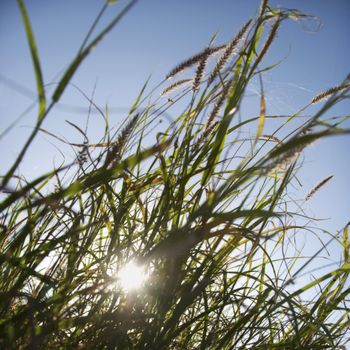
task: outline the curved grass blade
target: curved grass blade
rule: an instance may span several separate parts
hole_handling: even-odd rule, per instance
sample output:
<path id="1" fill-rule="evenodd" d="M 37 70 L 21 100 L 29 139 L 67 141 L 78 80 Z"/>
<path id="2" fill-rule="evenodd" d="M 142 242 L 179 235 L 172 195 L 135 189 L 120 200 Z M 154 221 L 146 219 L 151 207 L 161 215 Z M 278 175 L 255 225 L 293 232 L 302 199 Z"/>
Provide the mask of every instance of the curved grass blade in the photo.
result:
<path id="1" fill-rule="evenodd" d="M 36 80 L 37 89 L 39 102 L 38 121 L 39 123 L 44 118 L 46 106 L 45 90 L 44 88 L 43 77 L 37 48 L 34 36 L 30 22 L 23 0 L 17 0 L 20 10 L 25 28 L 28 42 L 30 49 Z"/>

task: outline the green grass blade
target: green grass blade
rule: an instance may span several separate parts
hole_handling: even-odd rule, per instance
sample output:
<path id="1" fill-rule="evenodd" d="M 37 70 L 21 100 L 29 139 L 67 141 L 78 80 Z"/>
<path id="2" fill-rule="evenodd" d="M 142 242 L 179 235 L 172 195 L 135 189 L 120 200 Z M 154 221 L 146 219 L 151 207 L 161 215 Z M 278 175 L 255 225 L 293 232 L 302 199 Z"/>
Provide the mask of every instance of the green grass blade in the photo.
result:
<path id="1" fill-rule="evenodd" d="M 36 80 L 39 104 L 38 119 L 38 123 L 44 118 L 46 107 L 46 101 L 44 85 L 42 72 L 38 52 L 37 47 L 35 41 L 34 35 L 26 9 L 23 0 L 17 0 L 18 6 L 19 6 L 25 28 L 28 42 L 30 49 Z"/>

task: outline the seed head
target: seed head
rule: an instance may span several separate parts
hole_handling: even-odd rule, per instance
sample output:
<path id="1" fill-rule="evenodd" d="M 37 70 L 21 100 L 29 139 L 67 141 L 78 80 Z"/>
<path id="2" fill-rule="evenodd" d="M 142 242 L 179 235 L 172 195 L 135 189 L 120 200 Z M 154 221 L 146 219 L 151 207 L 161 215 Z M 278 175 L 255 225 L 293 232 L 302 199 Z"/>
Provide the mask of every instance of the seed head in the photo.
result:
<path id="1" fill-rule="evenodd" d="M 262 59 L 265 55 L 269 49 L 272 43 L 276 36 L 280 25 L 280 21 L 281 21 L 280 17 L 278 16 L 275 21 L 272 27 L 269 35 L 264 45 L 257 58 L 255 63 L 258 64 Z"/>
<path id="2" fill-rule="evenodd" d="M 335 93 L 348 89 L 350 86 L 350 84 L 344 84 L 346 85 L 341 85 L 333 87 L 317 95 L 312 99 L 311 104 L 313 104 L 317 103 L 326 98 L 334 94 Z"/>
<path id="3" fill-rule="evenodd" d="M 193 82 L 192 89 L 194 91 L 198 90 L 200 84 L 202 80 L 204 73 L 205 67 L 209 57 L 210 49 L 207 49 L 207 53 L 206 55 L 205 53 L 199 62 L 196 72 L 196 74 Z"/>
<path id="4" fill-rule="evenodd" d="M 105 166 L 110 166 L 111 163 L 115 164 L 115 163 L 119 162 L 122 156 L 122 149 L 123 149 L 136 125 L 139 118 L 139 114 L 136 114 L 126 125 L 123 129 L 119 135 L 117 139 L 113 144 L 112 148 L 108 151 L 105 161 Z"/>
<path id="5" fill-rule="evenodd" d="M 247 21 L 239 32 L 231 41 L 227 46 L 218 62 L 213 71 L 208 81 L 208 84 L 211 84 L 214 80 L 215 78 L 227 62 L 233 53 L 239 43 L 248 29 L 252 19 L 249 19 L 251 20 Z"/>
<path id="6" fill-rule="evenodd" d="M 307 195 L 305 198 L 305 201 L 309 200 L 314 194 L 330 180 L 333 178 L 333 175 L 327 177 L 320 182 L 313 188 L 311 190 Z"/>
<path id="7" fill-rule="evenodd" d="M 182 72 L 186 69 L 198 63 L 202 60 L 204 56 L 211 56 L 220 51 L 226 47 L 226 45 L 223 45 L 211 48 L 206 48 L 200 52 L 184 61 L 170 71 L 166 77 L 166 79 L 169 79 Z"/>
<path id="8" fill-rule="evenodd" d="M 192 81 L 192 79 L 184 79 L 176 82 L 169 86 L 165 89 L 163 91 L 161 94 L 161 96 L 163 96 L 184 85 Z"/>
<path id="9" fill-rule="evenodd" d="M 210 127 L 217 116 L 221 108 L 224 103 L 232 85 L 232 80 L 229 80 L 224 87 L 216 103 L 215 104 L 213 109 L 207 121 L 206 128 L 206 129 Z"/>

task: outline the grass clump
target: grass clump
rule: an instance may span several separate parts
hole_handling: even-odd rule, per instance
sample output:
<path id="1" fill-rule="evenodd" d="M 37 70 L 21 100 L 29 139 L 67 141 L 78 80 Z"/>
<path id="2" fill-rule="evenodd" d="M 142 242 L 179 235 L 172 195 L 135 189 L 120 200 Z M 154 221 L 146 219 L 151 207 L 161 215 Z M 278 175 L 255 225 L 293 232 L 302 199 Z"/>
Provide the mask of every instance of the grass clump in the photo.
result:
<path id="1" fill-rule="evenodd" d="M 123 127 L 114 135 L 107 124 L 104 140 L 96 144 L 78 143 L 77 159 L 29 182 L 15 175 L 21 161 L 50 111 L 60 99 L 75 72 L 94 46 L 115 26 L 132 5 L 133 1 L 99 34 L 89 42 L 91 31 L 48 102 L 41 76 L 40 63 L 28 17 L 22 0 L 18 0 L 25 25 L 36 73 L 39 104 L 37 124 L 14 164 L 1 179 L 0 292 L 0 348 L 72 349 L 338 349 L 345 345 L 348 336 L 349 258 L 348 225 L 331 239 L 342 247 L 343 255 L 338 267 L 303 285 L 294 282 L 317 255 L 305 259 L 289 242 L 302 230 L 312 231 L 312 227 L 299 223 L 303 216 L 297 208 L 297 201 L 291 202 L 288 193 L 300 164 L 299 157 L 309 144 L 324 137 L 349 133 L 336 122 L 327 119 L 327 112 L 337 103 L 347 97 L 349 85 L 345 83 L 314 98 L 314 103 L 327 95 L 328 99 L 312 117 L 291 129 L 307 106 L 289 117 L 266 115 L 265 97 L 261 89 L 260 114 L 239 120 L 238 114 L 248 83 L 262 73 L 264 57 L 273 43 L 278 29 L 286 19 L 304 17 L 296 11 L 271 9 L 264 0 L 259 15 L 246 23 L 229 44 L 206 49 L 174 68 L 166 78 L 173 77 L 191 66 L 197 69 L 195 76 L 169 85 L 165 78 L 161 91 L 172 98 L 154 97 L 154 90 L 147 94 L 145 86 L 131 108 Z M 150 135 L 159 116 L 180 104 L 187 106 L 167 128 L 159 133 L 149 146 Z M 265 125 L 276 118 L 281 118 L 280 126 L 268 136 L 262 133 Z M 246 125 L 258 130 L 254 138 L 240 138 L 240 132 Z M 270 23 L 271 27 L 264 43 L 259 43 Z M 216 53 L 218 61 L 210 71 L 210 63 Z M 310 192 L 310 197 L 325 184 L 326 180 Z"/>

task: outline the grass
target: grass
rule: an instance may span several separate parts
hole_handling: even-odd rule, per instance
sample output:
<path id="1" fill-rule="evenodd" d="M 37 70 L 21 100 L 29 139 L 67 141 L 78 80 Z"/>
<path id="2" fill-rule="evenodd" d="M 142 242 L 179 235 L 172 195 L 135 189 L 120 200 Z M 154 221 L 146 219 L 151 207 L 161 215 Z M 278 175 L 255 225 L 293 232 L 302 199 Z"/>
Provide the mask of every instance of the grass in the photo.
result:
<path id="1" fill-rule="evenodd" d="M 131 107 L 127 118 L 117 133 L 110 129 L 106 118 L 104 138 L 97 144 L 89 144 L 84 131 L 78 125 L 72 125 L 84 136 L 84 142 L 74 145 L 78 155 L 73 163 L 63 165 L 29 182 L 17 174 L 19 165 L 37 134 L 45 130 L 42 126 L 84 59 L 136 2 L 132 0 L 95 38 L 91 38 L 94 28 L 109 4 L 105 4 L 75 57 L 49 99 L 45 90 L 34 36 L 23 0 L 17 0 L 27 34 L 37 81 L 38 111 L 37 124 L 12 166 L 1 178 L 0 293 L 0 346 L 4 349 L 40 348 L 45 349 L 290 349 L 341 349 L 349 339 L 349 276 L 350 268 L 348 226 L 333 235 L 314 256 L 306 257 L 293 242 L 299 232 L 307 231 L 319 235 L 309 219 L 305 225 L 303 210 L 288 192 L 301 165 L 300 156 L 311 143 L 325 137 L 348 134 L 349 130 L 340 127 L 343 120 L 326 117 L 332 107 L 349 96 L 349 80 L 320 94 L 292 116 L 272 116 L 266 114 L 266 103 L 261 79 L 260 114 L 239 119 L 238 114 L 248 84 L 268 69 L 263 63 L 281 25 L 287 20 L 306 17 L 296 11 L 272 9 L 264 0 L 257 15 L 245 24 L 231 42 L 219 47 L 213 45 L 178 65 L 160 85 L 149 92 L 146 84 Z M 338 266 L 302 285 L 297 280 L 330 243 L 339 245 L 344 254 Z M 169 127 L 152 138 L 152 133 L 160 115 L 177 106 L 185 107 Z M 144 281 L 140 288 L 126 289 L 120 273 L 143 273 Z M 305 110 L 316 103 L 320 104 L 319 110 L 309 118 L 302 118 Z M 269 123 L 277 120 L 279 124 L 275 131 L 267 135 L 263 131 Z M 329 181 L 330 176 L 310 190 L 307 200 Z M 241 129 L 255 130 L 253 137 L 242 137 Z M 194 69 L 192 77 L 184 80 L 185 69 Z M 134 269 L 124 271 L 131 263 Z"/>

